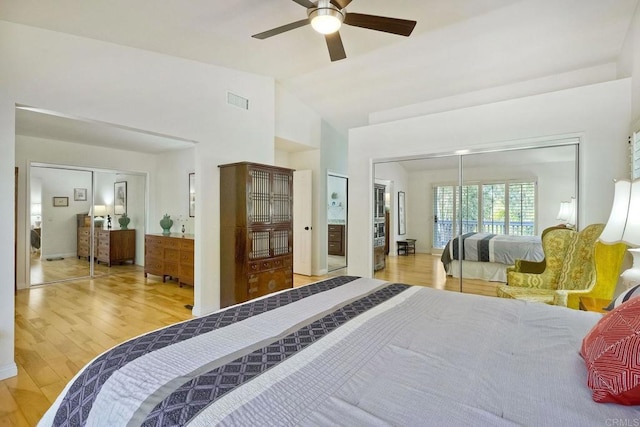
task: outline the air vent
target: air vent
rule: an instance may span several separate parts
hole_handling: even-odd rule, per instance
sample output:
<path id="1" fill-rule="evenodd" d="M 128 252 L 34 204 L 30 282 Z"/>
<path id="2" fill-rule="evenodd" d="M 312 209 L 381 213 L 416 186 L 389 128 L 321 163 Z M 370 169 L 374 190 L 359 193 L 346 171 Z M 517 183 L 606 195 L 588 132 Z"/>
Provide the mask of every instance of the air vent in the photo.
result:
<path id="1" fill-rule="evenodd" d="M 245 98 L 230 92 L 228 92 L 227 101 L 228 99 L 228 104 L 241 108 L 245 110 L 248 110 L 249 106 L 249 100 Z"/>

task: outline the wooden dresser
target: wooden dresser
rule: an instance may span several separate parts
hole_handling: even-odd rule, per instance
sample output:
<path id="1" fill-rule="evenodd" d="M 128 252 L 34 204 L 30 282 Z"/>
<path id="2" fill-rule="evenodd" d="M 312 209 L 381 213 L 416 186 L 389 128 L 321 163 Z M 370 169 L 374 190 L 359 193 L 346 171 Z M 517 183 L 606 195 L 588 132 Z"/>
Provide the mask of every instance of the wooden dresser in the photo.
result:
<path id="1" fill-rule="evenodd" d="M 328 224 L 328 254 L 332 255 L 345 256 L 345 226 L 338 224 Z"/>
<path id="2" fill-rule="evenodd" d="M 220 166 L 220 210 L 221 226 L 220 231 L 221 307 L 243 302 L 269 293 L 293 287 L 293 230 L 292 226 L 293 182 L 293 170 L 279 167 L 244 162 Z"/>
<path id="3" fill-rule="evenodd" d="M 96 226 L 94 230 L 93 238 L 94 240 L 92 257 L 91 254 L 91 227 L 88 225 L 79 225 L 77 229 L 77 257 L 89 260 L 93 257 L 98 263 L 103 262 L 110 266 L 114 263 L 119 263 L 130 261 L 135 265 L 135 258 L 136 236 L 134 229 L 125 230 L 103 229 Z M 78 224 L 85 224 L 84 220 L 80 221 L 82 216 L 78 216 Z"/>
<path id="4" fill-rule="evenodd" d="M 97 259 L 98 263 L 103 262 L 110 266 L 114 263 L 120 263 L 130 261 L 135 265 L 135 259 L 136 235 L 134 229 L 120 230 L 114 230 L 96 229 L 97 235 Z"/>
<path id="5" fill-rule="evenodd" d="M 91 248 L 90 244 L 91 234 L 91 227 L 87 226 L 79 226 L 77 230 L 77 255 L 78 259 L 83 258 L 90 259 L 90 254 Z M 93 258 L 97 257 L 98 245 L 98 234 L 99 228 L 95 228 L 94 239 L 94 247 Z"/>
<path id="6" fill-rule="evenodd" d="M 148 274 L 162 276 L 164 282 L 167 277 L 178 280 L 179 284 L 194 285 L 194 236 L 190 235 L 172 234 L 168 235 L 158 234 L 145 234 L 145 259 L 144 274 L 146 278 Z"/>

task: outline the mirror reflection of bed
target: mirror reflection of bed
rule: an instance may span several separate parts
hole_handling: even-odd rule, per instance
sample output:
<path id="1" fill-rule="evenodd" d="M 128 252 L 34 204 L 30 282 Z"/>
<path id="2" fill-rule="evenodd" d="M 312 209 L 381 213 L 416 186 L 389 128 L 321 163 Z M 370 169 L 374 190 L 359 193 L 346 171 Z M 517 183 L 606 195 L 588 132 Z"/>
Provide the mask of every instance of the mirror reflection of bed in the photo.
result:
<path id="1" fill-rule="evenodd" d="M 577 139 L 545 142 L 534 148 L 477 153 L 462 155 L 434 156 L 375 164 L 375 179 L 394 181 L 394 194 L 390 195 L 392 200 L 397 200 L 397 191 L 405 191 L 406 205 L 406 235 L 398 235 L 398 203 L 391 203 L 390 245 L 392 249 L 387 262 L 395 263 L 399 271 L 394 277 L 403 277 L 402 270 L 415 268 L 432 277 L 439 287 L 450 288 L 457 286 L 458 291 L 466 292 L 465 287 L 487 286 L 486 294 L 495 296 L 495 285 L 506 281 L 505 268 L 518 258 L 538 260 L 543 255 L 534 248 L 539 246 L 541 232 L 564 221 L 557 218 L 560 204 L 578 196 L 577 169 Z M 441 258 L 449 242 L 458 235 L 478 240 L 472 245 L 488 262 L 462 260 L 462 266 L 454 259 L 446 273 Z M 417 239 L 416 250 L 419 260 L 404 256 L 398 257 L 394 250 L 397 242 L 407 236 Z M 520 248 L 513 253 L 504 240 L 520 241 L 514 245 Z M 376 272 L 375 277 L 385 276 L 385 272 Z M 496 247 L 501 251 L 500 255 L 493 254 Z"/>

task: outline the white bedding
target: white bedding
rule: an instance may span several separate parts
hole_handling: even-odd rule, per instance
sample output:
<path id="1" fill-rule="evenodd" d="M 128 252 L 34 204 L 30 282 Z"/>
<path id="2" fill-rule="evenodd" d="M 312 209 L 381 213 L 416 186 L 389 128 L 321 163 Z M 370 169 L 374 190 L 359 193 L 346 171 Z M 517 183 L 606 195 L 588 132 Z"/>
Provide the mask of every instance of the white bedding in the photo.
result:
<path id="1" fill-rule="evenodd" d="M 607 425 L 608 420 L 640 420 L 640 408 L 594 403 L 586 383 L 586 368 L 578 353 L 581 340 L 601 315 L 541 304 L 456 293 L 419 287 L 390 286 L 378 280 L 360 278 L 287 304 L 145 354 L 125 364 L 104 382 L 80 425 L 139 425 L 158 402 L 174 394 L 186 380 L 196 384 L 187 390 L 195 400 L 213 377 L 203 376 L 203 372 L 235 365 L 224 365 L 244 355 L 261 354 L 254 364 L 238 365 L 250 379 L 202 406 L 189 418 L 179 418 L 177 423 L 195 426 L 222 425 L 554 425 Z M 288 347 L 317 335 L 323 337 L 283 358 L 258 375 L 250 369 Z M 69 425 L 55 422 L 62 395 L 45 416 L 40 425 Z M 81 396 L 72 381 L 63 394 L 70 390 Z M 221 376 L 236 372 L 237 366 Z"/>

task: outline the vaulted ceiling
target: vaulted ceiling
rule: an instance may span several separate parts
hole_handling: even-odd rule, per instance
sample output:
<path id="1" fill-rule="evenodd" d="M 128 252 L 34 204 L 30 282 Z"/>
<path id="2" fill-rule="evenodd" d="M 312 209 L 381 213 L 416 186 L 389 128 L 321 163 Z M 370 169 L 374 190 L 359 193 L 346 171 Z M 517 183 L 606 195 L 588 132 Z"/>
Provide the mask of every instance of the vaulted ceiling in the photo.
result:
<path id="1" fill-rule="evenodd" d="M 344 25 L 340 31 L 347 55 L 345 60 L 330 62 L 324 37 L 305 26 L 265 40 L 254 39 L 251 35 L 307 17 L 305 8 L 291 0 L 135 0 L 0 0 L 0 19 L 148 50 L 198 61 L 271 76 L 340 131 L 368 124 L 369 113 L 505 85 L 614 62 L 619 55 L 639 0 L 355 0 L 347 7 L 347 11 L 417 20 L 417 26 L 409 38 Z"/>

